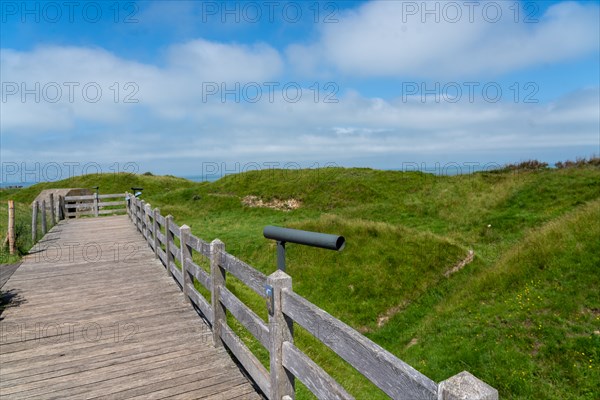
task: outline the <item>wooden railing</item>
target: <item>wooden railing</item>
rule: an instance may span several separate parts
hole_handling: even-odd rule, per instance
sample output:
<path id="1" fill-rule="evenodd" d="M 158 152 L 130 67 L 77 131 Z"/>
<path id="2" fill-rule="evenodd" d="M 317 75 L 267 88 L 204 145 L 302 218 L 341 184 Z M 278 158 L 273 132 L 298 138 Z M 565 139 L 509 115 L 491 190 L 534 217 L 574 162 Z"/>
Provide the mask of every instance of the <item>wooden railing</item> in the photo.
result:
<path id="1" fill-rule="evenodd" d="M 355 330 L 308 301 L 292 290 L 292 277 L 279 270 L 267 276 L 225 251 L 225 245 L 217 239 L 209 243 L 191 234 L 189 226 L 177 226 L 170 215 L 163 217 L 158 209 L 132 196 L 127 214 L 165 267 L 168 274 L 174 278 L 182 289 L 186 300 L 193 304 L 211 325 L 215 347 L 225 345 L 237 359 L 268 399 L 290 400 L 295 398 L 295 378 L 299 380 L 320 399 L 353 399 L 351 395 L 326 372 L 294 344 L 294 323 L 298 324 L 332 350 L 393 399 L 428 400 L 451 399 L 498 400 L 498 392 L 487 384 L 465 371 L 438 384 Z M 266 322 L 247 306 L 226 287 L 227 273 L 234 276 L 263 298 L 268 305 L 269 317 Z M 270 367 L 268 371 L 227 323 L 226 310 L 244 326 L 270 353 Z M 210 262 L 210 274 L 192 260 L 195 252 Z M 210 294 L 210 303 L 194 286 L 194 277 Z M 180 263 L 181 271 L 177 266 L 175 259 Z"/>
<path id="2" fill-rule="evenodd" d="M 79 196 L 61 196 L 57 199 L 54 198 L 54 194 L 50 192 L 47 203 L 46 200 L 38 201 L 34 201 L 32 205 L 32 240 L 34 244 L 37 240 L 38 236 L 38 222 L 41 226 L 41 236 L 45 235 L 47 231 L 59 221 L 64 219 L 85 216 L 92 216 L 122 214 L 127 212 L 127 204 L 125 200 L 126 194 L 108 194 L 98 195 L 98 194 Z"/>
<path id="3" fill-rule="evenodd" d="M 61 201 L 61 207 L 64 211 L 66 218 L 85 216 L 93 216 L 97 217 L 104 214 L 113 214 L 126 212 L 126 207 L 125 194 L 92 194 L 94 195 L 72 196 L 60 197 Z"/>

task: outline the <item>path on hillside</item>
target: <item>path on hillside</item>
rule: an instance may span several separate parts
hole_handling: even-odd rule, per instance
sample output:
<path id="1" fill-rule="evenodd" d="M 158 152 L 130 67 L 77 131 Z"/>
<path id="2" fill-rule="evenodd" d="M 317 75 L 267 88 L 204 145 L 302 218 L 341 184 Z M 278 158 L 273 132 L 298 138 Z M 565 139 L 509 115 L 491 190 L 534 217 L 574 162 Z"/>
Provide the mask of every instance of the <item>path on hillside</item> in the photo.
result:
<path id="1" fill-rule="evenodd" d="M 211 330 L 185 301 L 183 295 L 126 216 L 64 220 L 49 232 L 3 287 L 3 293 L 10 303 L 0 316 L 0 399 L 38 398 L 77 399 L 83 398 L 144 399 L 178 398 L 187 399 L 257 399 L 261 398 L 224 349 L 213 347 Z"/>

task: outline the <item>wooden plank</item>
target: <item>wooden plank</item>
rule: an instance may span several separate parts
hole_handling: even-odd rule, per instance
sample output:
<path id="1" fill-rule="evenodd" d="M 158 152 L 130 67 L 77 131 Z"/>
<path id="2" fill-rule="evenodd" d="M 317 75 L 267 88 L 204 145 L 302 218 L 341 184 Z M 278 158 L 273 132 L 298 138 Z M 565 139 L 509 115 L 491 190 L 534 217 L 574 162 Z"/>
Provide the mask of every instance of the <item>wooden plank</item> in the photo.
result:
<path id="1" fill-rule="evenodd" d="M 283 314 L 282 297 L 281 291 L 286 288 L 292 289 L 292 278 L 279 269 L 267 277 L 267 284 L 270 288 L 270 294 L 269 321 L 270 343 L 268 349 L 269 353 L 270 379 L 271 393 L 273 398 L 280 399 L 287 397 L 294 397 L 295 393 L 295 377 L 286 370 L 283 365 L 283 342 L 293 342 L 294 338 L 294 324 L 292 319 Z"/>
<path id="2" fill-rule="evenodd" d="M 283 312 L 321 341 L 349 363 L 378 387 L 394 399 L 419 400 L 437 400 L 437 384 L 433 381 L 406 363 L 353 329 L 292 291 L 285 288 L 282 292 Z"/>
<path id="3" fill-rule="evenodd" d="M 22 265 L 8 280 L 2 290 L 18 293 L 26 301 L 4 309 L 0 323 L 0 392 L 3 398 L 52 398 L 61 399 L 98 398 L 138 398 L 143 399 L 168 397 L 195 398 L 215 397 L 223 393 L 255 399 L 260 398 L 225 350 L 213 348 L 211 330 L 190 305 L 184 303 L 175 283 L 161 274 L 159 262 L 126 216 L 75 219 L 61 222 L 57 228 L 49 231 L 33 254 L 25 257 Z M 51 252 L 48 243 L 60 245 L 74 242 L 96 244 L 102 249 L 99 261 L 90 262 L 81 252 L 81 247 L 50 262 L 40 255 Z M 210 305 L 194 292 L 190 291 L 190 300 L 210 319 Z M 123 253 L 115 259 L 114 244 L 135 244 L 136 251 L 132 258 Z"/>
<path id="4" fill-rule="evenodd" d="M 37 225 L 38 213 L 39 205 L 38 201 L 34 201 L 33 203 L 32 210 L 32 242 L 35 244 L 37 241 Z"/>
<path id="5" fill-rule="evenodd" d="M 271 390 L 269 380 L 269 374 L 267 370 L 234 332 L 225 324 L 221 322 L 221 336 L 225 344 L 260 388 L 267 396 L 269 398 L 271 398 L 270 394 Z"/>
<path id="6" fill-rule="evenodd" d="M 170 270 L 172 274 L 173 275 L 180 286 L 181 287 L 183 280 L 182 274 L 180 270 L 179 270 L 174 262 L 171 262 L 170 265 Z"/>
<path id="7" fill-rule="evenodd" d="M 67 210 L 74 210 L 89 209 L 93 209 L 93 203 L 79 203 L 75 204 L 67 205 Z"/>
<path id="8" fill-rule="evenodd" d="M 41 223 L 42 235 L 45 235 L 47 232 L 47 227 L 46 208 L 46 204 L 45 200 L 42 200 L 41 215 Z"/>
<path id="9" fill-rule="evenodd" d="M 98 195 L 99 200 L 100 199 L 121 198 L 125 199 L 126 195 L 125 193 L 119 193 L 117 194 L 104 194 Z M 123 201 L 125 201 L 124 199 Z"/>
<path id="10" fill-rule="evenodd" d="M 94 200 L 95 196 L 96 195 L 84 195 L 82 196 L 65 196 L 65 201 L 69 202 L 74 201 L 82 201 L 89 200 L 90 202 Z"/>
<path id="11" fill-rule="evenodd" d="M 117 206 L 126 206 L 126 201 L 124 200 L 120 201 L 105 202 L 101 202 L 97 205 L 100 207 Z"/>
<path id="12" fill-rule="evenodd" d="M 169 224 L 169 229 L 174 235 L 176 237 L 180 238 L 180 230 L 179 226 L 174 222 L 172 220 Z"/>
<path id="13" fill-rule="evenodd" d="M 165 237 L 163 233 L 159 230 L 157 230 L 157 235 L 158 239 L 161 244 L 165 244 Z"/>
<path id="14" fill-rule="evenodd" d="M 175 259 L 180 260 L 181 258 L 181 253 L 179 248 L 172 242 L 171 241 L 169 248 L 172 254 Z"/>
<path id="15" fill-rule="evenodd" d="M 283 342 L 283 366 L 301 381 L 318 399 L 329 400 L 353 400 L 354 398 L 326 372 L 318 365 L 293 344 L 289 342 Z"/>
<path id="16" fill-rule="evenodd" d="M 121 214 L 126 212 L 126 209 L 124 208 L 120 208 L 118 209 L 99 210 L 98 213 L 98 214 L 102 215 L 117 214 L 117 213 Z"/>
<path id="17" fill-rule="evenodd" d="M 195 250 L 205 257 L 210 258 L 210 243 L 207 242 L 199 238 L 192 234 L 191 234 L 189 238 L 188 244 L 191 248 Z"/>
<path id="18" fill-rule="evenodd" d="M 205 288 L 211 292 L 211 279 L 210 275 L 199 266 L 192 261 L 188 260 L 187 268 L 188 266 L 188 272 L 192 274 L 202 285 Z"/>
<path id="19" fill-rule="evenodd" d="M 65 196 L 64 200 L 68 202 L 73 201 L 87 201 L 85 200 L 93 201 L 96 197 L 95 193 L 91 195 L 73 196 Z M 124 193 L 122 194 L 108 194 L 98 195 L 98 199 L 125 198 L 126 194 Z"/>
<path id="20" fill-rule="evenodd" d="M 166 254 L 159 246 L 158 250 L 158 254 L 159 258 L 164 266 L 165 264 L 166 266 Z"/>
<path id="21" fill-rule="evenodd" d="M 157 219 L 158 223 L 162 226 L 161 227 L 165 225 L 165 217 L 160 214 L 157 215 Z"/>
<path id="22" fill-rule="evenodd" d="M 227 309 L 267 350 L 270 342 L 269 330 L 265 322 L 256 314 L 242 302 L 230 291 L 226 288 L 222 288 L 220 292 L 220 300 Z"/>
<path id="23" fill-rule="evenodd" d="M 265 296 L 265 285 L 267 280 L 267 276 L 232 255 L 228 253 L 224 253 L 223 257 L 221 258 L 222 262 L 221 266 L 228 272 L 232 274 L 253 290 L 259 295 L 264 298 Z"/>
<path id="24" fill-rule="evenodd" d="M 221 323 L 227 324 L 226 310 L 222 303 L 221 303 L 219 294 L 221 289 L 226 287 L 226 281 L 227 275 L 225 270 L 219 265 L 221 262 L 221 257 L 225 251 L 225 244 L 217 238 L 211 242 L 211 256 L 210 260 L 211 282 L 211 304 L 213 308 L 213 333 L 213 344 L 218 347 L 222 346 L 221 329 Z"/>
<path id="25" fill-rule="evenodd" d="M 196 290 L 190 283 L 188 286 L 188 294 L 191 300 L 200 310 L 203 314 L 206 319 L 212 324 L 213 323 L 212 308 L 206 299 L 199 293 Z"/>

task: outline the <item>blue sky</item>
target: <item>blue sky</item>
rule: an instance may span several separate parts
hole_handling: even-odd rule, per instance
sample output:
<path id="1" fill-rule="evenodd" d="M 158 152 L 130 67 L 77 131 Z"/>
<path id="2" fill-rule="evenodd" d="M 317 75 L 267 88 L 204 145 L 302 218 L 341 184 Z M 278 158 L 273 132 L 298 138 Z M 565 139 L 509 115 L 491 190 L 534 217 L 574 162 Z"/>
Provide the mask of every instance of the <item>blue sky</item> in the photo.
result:
<path id="1" fill-rule="evenodd" d="M 501 163 L 537 158 L 551 163 L 600 153 L 600 6 L 599 2 L 527 1 L 444 1 L 304 2 L 131 1 L 26 2 L 1 0 L 0 5 L 1 156 L 3 181 L 17 181 L 28 171 L 27 180 L 46 180 L 55 164 L 74 173 L 131 169 L 181 175 L 200 175 L 216 168 L 221 172 L 260 168 L 335 165 L 401 169 L 406 165 L 423 165 L 429 169 L 449 163 Z"/>

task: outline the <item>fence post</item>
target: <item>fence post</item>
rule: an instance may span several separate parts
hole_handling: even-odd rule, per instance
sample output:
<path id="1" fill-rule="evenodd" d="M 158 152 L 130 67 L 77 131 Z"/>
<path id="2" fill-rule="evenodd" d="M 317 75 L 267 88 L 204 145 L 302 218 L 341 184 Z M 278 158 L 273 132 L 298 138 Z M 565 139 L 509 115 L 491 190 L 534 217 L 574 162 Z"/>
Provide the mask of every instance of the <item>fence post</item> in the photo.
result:
<path id="1" fill-rule="evenodd" d="M 138 199 L 134 197 L 132 200 L 133 202 L 133 210 L 135 217 L 134 223 L 135 223 L 136 228 L 140 233 L 141 231 L 141 227 L 139 219 L 139 199 Z"/>
<path id="2" fill-rule="evenodd" d="M 476 400 L 498 400 L 499 398 L 498 391 L 486 383 L 480 380 L 468 372 L 464 371 L 438 384 L 438 399 L 443 400 L 459 400 L 463 399 Z"/>
<path id="3" fill-rule="evenodd" d="M 158 247 L 159 247 L 158 232 L 159 228 L 158 227 L 159 225 L 157 219 L 160 214 L 159 208 L 155 208 L 153 211 L 153 227 L 154 237 L 153 235 L 154 242 L 154 246 L 155 258 L 159 258 Z"/>
<path id="4" fill-rule="evenodd" d="M 136 228 L 136 230 L 140 231 L 139 221 L 138 210 L 138 204 L 137 206 L 138 199 L 134 197 L 132 197 L 131 202 L 132 200 L 132 205 L 133 221 Z"/>
<path id="5" fill-rule="evenodd" d="M 150 246 L 150 242 L 152 238 L 150 234 L 149 224 L 150 218 L 149 213 L 150 215 L 152 211 L 151 208 L 151 204 L 147 203 L 144 208 L 145 208 L 144 213 L 145 218 L 146 234 L 146 241 L 148 246 Z"/>
<path id="6" fill-rule="evenodd" d="M 64 196 L 59 196 L 58 207 L 58 212 L 59 220 L 61 220 L 66 219 L 66 215 L 65 202 Z"/>
<path id="7" fill-rule="evenodd" d="M 221 324 L 227 324 L 226 315 L 226 310 L 220 301 L 220 292 L 222 287 L 225 287 L 226 279 L 226 271 L 221 267 L 222 261 L 222 255 L 225 250 L 225 244 L 217 238 L 210 243 L 210 258 L 211 280 L 211 300 L 213 315 L 213 344 L 217 347 L 223 346 L 221 339 Z"/>
<path id="8" fill-rule="evenodd" d="M 42 220 L 41 223 L 42 235 L 45 235 L 47 231 L 46 211 L 46 201 L 44 200 L 42 200 L 42 204 L 41 215 Z"/>
<path id="9" fill-rule="evenodd" d="M 170 215 L 165 216 L 165 241 L 166 263 L 166 267 L 168 276 L 172 277 L 172 272 L 170 268 L 171 263 L 173 260 L 173 256 L 171 250 L 171 244 L 174 239 L 173 234 L 170 229 L 170 225 L 174 218 Z"/>
<path id="10" fill-rule="evenodd" d="M 190 232 L 190 227 L 184 224 L 184 225 L 180 227 L 180 254 L 181 258 L 180 260 L 182 271 L 182 289 L 184 296 L 185 301 L 191 303 L 188 293 L 187 285 L 192 282 L 189 274 L 186 267 L 187 260 L 192 258 L 192 254 L 190 250 L 187 245 Z"/>
<path id="11" fill-rule="evenodd" d="M 14 200 L 8 200 L 8 238 L 7 236 L 9 247 L 9 254 L 14 255 L 16 250 L 15 241 L 15 219 Z"/>
<path id="12" fill-rule="evenodd" d="M 145 201 L 143 200 L 141 200 L 140 205 L 140 218 L 141 228 L 141 232 L 144 238 L 147 238 L 145 224 Z"/>
<path id="13" fill-rule="evenodd" d="M 280 269 L 267 277 L 267 287 L 268 297 L 267 301 L 271 302 L 271 309 L 269 315 L 270 346 L 269 350 L 270 356 L 270 373 L 271 393 L 273 399 L 281 399 L 285 396 L 289 396 L 291 400 L 295 399 L 295 377 L 284 368 L 282 362 L 283 352 L 282 347 L 284 342 L 289 342 L 293 343 L 293 321 L 283 313 L 282 306 L 282 289 L 292 289 L 292 278 Z"/>
<path id="14" fill-rule="evenodd" d="M 37 201 L 34 201 L 33 205 L 32 216 L 32 240 L 33 244 L 35 244 L 37 240 L 37 217 L 39 205 Z"/>
<path id="15" fill-rule="evenodd" d="M 51 224 L 53 227 L 56 223 L 55 204 L 53 192 L 49 194 L 50 208 L 50 216 Z"/>
<path id="16" fill-rule="evenodd" d="M 99 193 L 95 192 L 94 197 L 94 216 L 97 217 L 99 216 L 99 201 L 98 194 Z"/>

